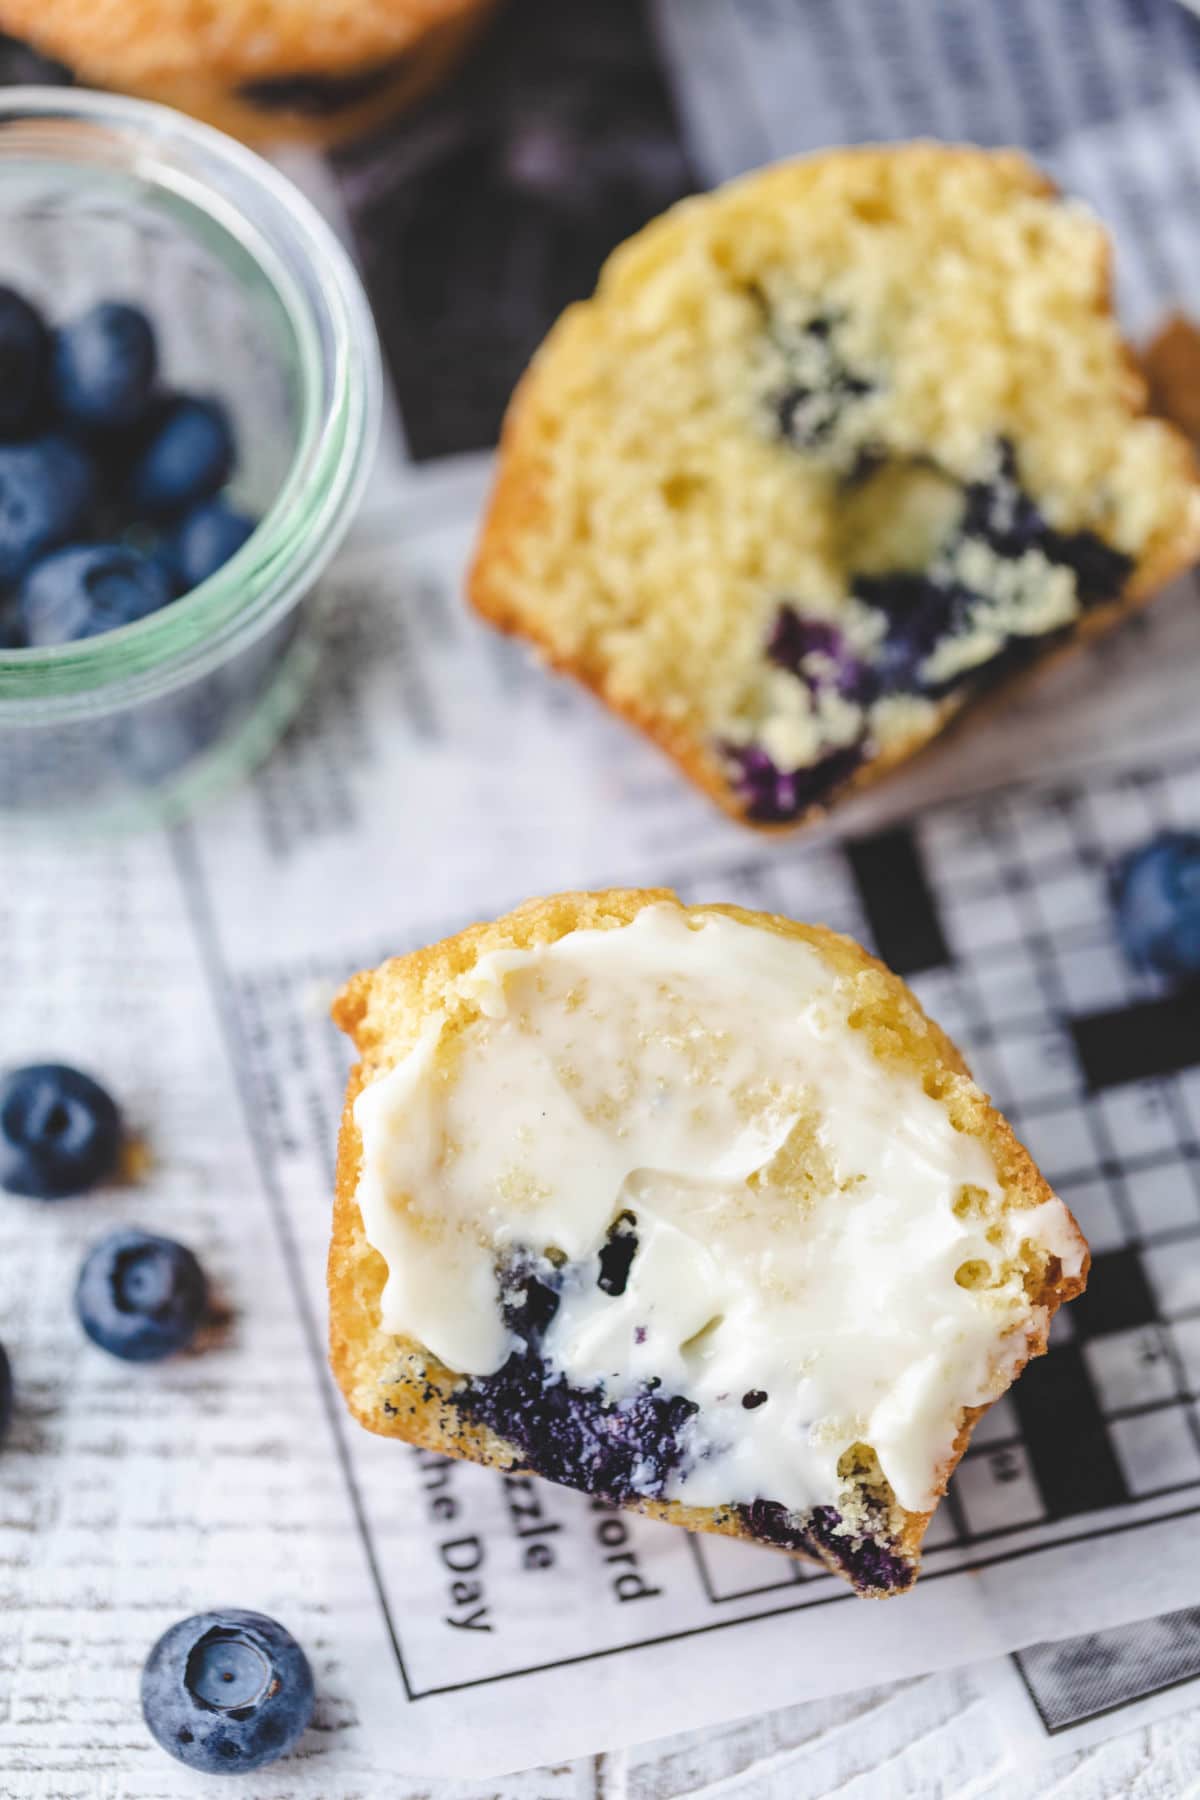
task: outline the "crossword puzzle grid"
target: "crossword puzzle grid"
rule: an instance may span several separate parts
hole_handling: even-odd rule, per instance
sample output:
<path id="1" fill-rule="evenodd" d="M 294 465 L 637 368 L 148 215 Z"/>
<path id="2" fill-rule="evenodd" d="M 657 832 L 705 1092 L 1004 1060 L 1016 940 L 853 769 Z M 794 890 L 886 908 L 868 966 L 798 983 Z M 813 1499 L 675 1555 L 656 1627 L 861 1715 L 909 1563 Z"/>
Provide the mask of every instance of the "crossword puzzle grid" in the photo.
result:
<path id="1" fill-rule="evenodd" d="M 926 1538 L 926 1574 L 1026 1549 L 1071 1530 L 1086 1535 L 1099 1509 L 1141 1521 L 1200 1504 L 1200 999 L 1168 993 L 1130 970 L 1115 941 L 1107 883 L 1116 860 L 1164 826 L 1200 827 L 1199 751 L 1159 770 L 1128 767 L 1045 791 L 1023 787 L 932 809 L 917 822 L 849 843 L 774 845 L 703 879 L 664 876 L 687 900 L 722 899 L 832 925 L 875 946 L 950 1034 L 1079 1220 L 1094 1254 L 1088 1293 L 1058 1316 L 1050 1350 L 984 1418 Z M 280 1140 L 309 1141 L 323 1164 L 329 1157 L 345 1076 L 346 1050 L 312 993 L 405 943 L 365 946 L 360 957 L 334 969 L 319 959 L 244 977 L 237 985 L 239 1010 L 270 1120 L 289 1092 L 302 1115 L 279 1125 Z M 732 1539 L 691 1538 L 699 1579 L 714 1605 L 770 1593 L 793 1605 L 810 1582 L 814 1599 L 835 1584 L 821 1572 Z M 434 920 L 411 941 L 431 942 L 463 921 Z M 293 1079 L 281 1078 L 280 1047 L 285 1045 Z"/>
<path id="2" fill-rule="evenodd" d="M 1012 791 L 931 811 L 918 824 L 853 845 L 759 861 L 735 871 L 720 897 L 826 922 L 874 944 L 960 1046 L 972 1067 L 1078 1218 L 1094 1252 L 1089 1289 L 1056 1323 L 1050 1351 L 983 1420 L 926 1539 L 928 1568 L 984 1559 L 1003 1537 L 1005 1550 L 1046 1540 L 1047 1529 L 1104 1509 L 1138 1506 L 1138 1517 L 1175 1511 L 1200 1499 L 1200 1001 L 1170 993 L 1131 971 L 1115 940 L 1108 889 L 1110 870 L 1123 854 L 1163 828 L 1200 826 L 1199 754 L 1160 770 L 1126 770 L 1046 792 Z M 749 1546 L 697 1538 L 693 1550 L 714 1603 L 827 1578 L 797 1565 L 769 1569 Z"/>

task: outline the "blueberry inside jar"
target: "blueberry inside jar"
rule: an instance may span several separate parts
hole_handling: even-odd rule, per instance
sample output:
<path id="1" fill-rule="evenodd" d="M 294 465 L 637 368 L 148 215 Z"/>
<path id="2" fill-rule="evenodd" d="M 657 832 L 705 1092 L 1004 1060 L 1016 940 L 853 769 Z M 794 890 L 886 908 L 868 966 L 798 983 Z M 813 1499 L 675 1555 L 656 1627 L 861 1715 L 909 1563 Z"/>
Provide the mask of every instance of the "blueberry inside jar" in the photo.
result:
<path id="1" fill-rule="evenodd" d="M 175 816 L 245 771 L 267 750 L 295 710 L 314 670 L 322 619 L 318 578 L 349 524 L 369 468 L 378 412 L 378 351 L 368 308 L 350 263 L 311 206 L 266 164 L 206 128 L 135 101 L 65 90 L 0 96 L 0 204 L 8 225 L 0 258 L 0 364 L 28 371 L 0 408 L 0 816 L 67 827 L 119 828 Z"/>

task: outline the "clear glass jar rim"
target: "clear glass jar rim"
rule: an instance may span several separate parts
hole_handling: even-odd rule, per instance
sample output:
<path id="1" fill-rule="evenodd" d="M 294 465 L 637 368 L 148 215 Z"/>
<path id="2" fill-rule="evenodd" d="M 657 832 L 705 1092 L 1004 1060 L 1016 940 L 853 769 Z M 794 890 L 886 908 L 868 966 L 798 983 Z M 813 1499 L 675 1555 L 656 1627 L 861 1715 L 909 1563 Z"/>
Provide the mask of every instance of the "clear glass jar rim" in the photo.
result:
<path id="1" fill-rule="evenodd" d="M 58 164 L 80 158 L 56 154 L 53 123 L 95 125 L 99 132 L 87 168 L 114 167 L 186 200 L 249 256 L 270 286 L 292 331 L 302 387 L 297 443 L 278 493 L 248 543 L 208 580 L 155 615 L 95 638 L 53 648 L 0 652 L 0 726 L 79 717 L 152 697 L 207 672 L 285 613 L 313 583 L 348 527 L 369 472 L 378 428 L 382 379 L 378 341 L 368 302 L 350 258 L 327 223 L 294 185 L 259 156 L 210 127 L 154 103 L 75 88 L 16 87 L 0 90 L 0 161 L 10 133 L 29 122 L 31 139 L 19 151 Z M 237 186 L 251 189 L 267 217 L 266 232 L 246 218 L 236 201 Z M 302 287 L 274 242 L 308 268 L 312 283 Z"/>

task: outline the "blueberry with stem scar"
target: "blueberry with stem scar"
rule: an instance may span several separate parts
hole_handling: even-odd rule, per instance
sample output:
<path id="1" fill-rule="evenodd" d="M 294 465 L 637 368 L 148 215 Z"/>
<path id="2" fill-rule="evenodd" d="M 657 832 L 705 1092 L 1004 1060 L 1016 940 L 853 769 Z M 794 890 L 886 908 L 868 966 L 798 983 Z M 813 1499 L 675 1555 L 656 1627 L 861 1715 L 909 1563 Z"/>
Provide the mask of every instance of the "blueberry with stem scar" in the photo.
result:
<path id="1" fill-rule="evenodd" d="M 173 1240 L 126 1227 L 112 1233 L 93 1248 L 81 1267 L 75 1294 L 76 1311 L 85 1332 L 98 1347 L 123 1360 L 138 1362 L 158 1361 L 189 1344 L 207 1311 L 208 1291 L 205 1275 L 192 1252 Z"/>
<path id="2" fill-rule="evenodd" d="M 121 544 L 75 546 L 56 552 L 35 564 L 26 577 L 17 598 L 28 644 L 35 647 L 60 645 L 100 635 L 138 621 L 162 609 L 173 597 L 172 587 L 160 564 Z"/>
<path id="3" fill-rule="evenodd" d="M 108 1093 L 91 1076 L 63 1064 L 35 1064 L 12 1070 L 0 1079 L 0 1186 L 11 1192 L 38 1199 L 58 1199 L 81 1193 L 114 1172 L 123 1135 L 118 1110 Z"/>
<path id="4" fill-rule="evenodd" d="M 141 1698 L 144 1721 L 161 1747 L 188 1767 L 207 1774 L 242 1774 L 261 1768 L 289 1752 L 309 1724 L 315 1699 L 311 1666 L 297 1641 L 276 1621 L 258 1612 L 230 1608 L 196 1615 L 171 1626 L 153 1646 L 141 1676 Z"/>

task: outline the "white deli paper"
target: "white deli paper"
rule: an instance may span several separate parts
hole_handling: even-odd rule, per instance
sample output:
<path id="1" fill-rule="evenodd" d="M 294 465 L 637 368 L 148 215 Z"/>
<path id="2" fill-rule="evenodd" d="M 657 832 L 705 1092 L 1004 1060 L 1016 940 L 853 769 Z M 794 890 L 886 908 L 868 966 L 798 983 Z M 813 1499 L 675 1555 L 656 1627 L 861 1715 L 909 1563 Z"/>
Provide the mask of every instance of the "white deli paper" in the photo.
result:
<path id="1" fill-rule="evenodd" d="M 152 1746 L 136 1712 L 137 1670 L 156 1633 L 182 1614 L 221 1602 L 260 1607 L 287 1622 L 312 1654 L 320 1693 L 316 1729 L 264 1794 L 391 1794 L 400 1775 L 465 1776 L 545 1763 L 823 1694 L 1118 1627 L 1200 1605 L 1200 1189 L 1200 1067 L 1185 1046 L 1154 1063 L 1156 1005 L 1179 1036 L 1169 997 L 1131 974 L 1115 944 L 1107 879 L 1118 856 L 1162 827 L 1200 821 L 1200 733 L 1194 705 L 1200 614 L 1190 582 L 1114 641 L 1087 653 L 803 842 L 763 842 L 715 815 L 650 748 L 464 613 L 460 579 L 489 470 L 485 455 L 409 468 L 393 440 L 370 515 L 336 568 L 334 641 L 306 717 L 255 781 L 195 824 L 109 846 L 43 844 L 10 832 L 0 847 L 0 969 L 4 1063 L 57 1056 L 95 1069 L 119 1095 L 143 1146 L 128 1182 L 80 1201 L 0 1208 L 0 1300 L 17 1382 L 18 1414 L 0 1465 L 4 1697 L 0 1718 L 0 1792 L 172 1795 L 199 1791 Z M 323 1276 L 337 1119 L 348 1054 L 326 1017 L 331 992 L 349 972 L 539 893 L 572 886 L 647 883 L 820 920 L 872 940 L 872 857 L 900 857 L 941 945 L 912 979 L 1078 1215 L 1098 1260 L 1092 1298 L 1066 1315 L 1048 1361 L 988 1415 L 931 1532 L 923 1582 L 903 1601 L 865 1606 L 830 1578 L 764 1549 L 678 1533 L 566 1491 L 374 1440 L 350 1423 L 325 1367 Z M 818 142 L 923 129 L 1032 144 L 1116 226 L 1127 314 L 1144 331 L 1171 301 L 1200 303 L 1197 77 L 1165 5 L 1147 4 L 1144 28 L 1107 0 L 1082 38 L 1075 9 L 776 0 L 663 0 L 656 12 L 698 168 L 707 180 Z M 84 1343 L 69 1312 L 82 1247 L 117 1222 L 139 1222 L 187 1240 L 210 1270 L 226 1317 L 199 1352 L 158 1369 L 124 1369 Z M 1163 1624 L 1151 1674 L 1094 1696 L 1034 1648 L 1021 1678 L 1035 1708 L 1079 1728 L 1196 1672 Z M 326 168 L 308 166 L 305 182 L 342 204 Z"/>

